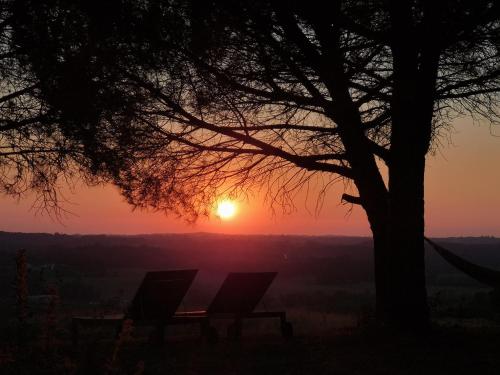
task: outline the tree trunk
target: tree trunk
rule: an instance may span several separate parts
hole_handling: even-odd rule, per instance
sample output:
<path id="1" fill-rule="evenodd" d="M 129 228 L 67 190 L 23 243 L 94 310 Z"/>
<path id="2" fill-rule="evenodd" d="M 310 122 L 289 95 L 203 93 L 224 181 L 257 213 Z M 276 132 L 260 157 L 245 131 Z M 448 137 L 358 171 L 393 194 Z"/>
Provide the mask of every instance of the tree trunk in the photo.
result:
<path id="1" fill-rule="evenodd" d="M 377 315 L 380 321 L 395 328 L 419 332 L 429 327 L 429 316 L 425 278 L 424 243 L 424 183 L 425 157 L 429 148 L 432 132 L 432 122 L 434 111 L 435 87 L 439 62 L 439 48 L 434 44 L 426 42 L 422 45 L 421 40 L 431 40 L 419 36 L 420 31 L 413 19 L 414 10 L 411 2 L 391 1 L 389 5 L 392 38 L 390 42 L 393 62 L 393 87 L 390 106 L 391 124 L 390 149 L 387 161 L 389 180 L 387 194 L 381 194 L 374 191 L 379 181 L 368 174 L 358 173 L 355 179 L 362 203 L 369 220 L 373 234 L 374 244 Z M 367 169 L 367 162 L 355 163 L 353 157 L 349 162 L 354 171 Z M 432 28 L 432 12 L 428 12 L 425 18 L 426 27 L 423 32 L 429 33 Z M 346 149 L 360 149 L 359 144 L 349 147 L 348 139 L 343 139 Z"/>
<path id="2" fill-rule="evenodd" d="M 375 269 L 376 299 L 377 319 L 384 325 L 399 329 L 414 331 L 421 331 L 429 326 L 429 316 L 425 278 L 424 239 L 424 180 L 425 156 L 417 152 L 409 152 L 393 162 L 389 170 L 389 194 L 387 198 L 387 211 L 367 212 L 373 234 Z"/>
<path id="3" fill-rule="evenodd" d="M 431 140 L 436 77 L 440 52 L 431 43 L 420 44 L 417 29 L 412 16 L 412 5 L 408 2 L 394 1 L 390 3 L 391 25 L 393 32 L 391 47 L 393 58 L 393 91 L 391 99 L 391 117 L 392 123 L 390 157 L 388 165 L 389 176 L 387 204 L 387 218 L 385 222 L 386 248 L 382 267 L 385 274 L 383 316 L 384 323 L 402 329 L 418 332 L 425 331 L 430 325 L 425 276 L 424 241 L 424 183 L 425 159 Z M 424 20 L 430 22 L 428 14 Z"/>
<path id="4" fill-rule="evenodd" d="M 376 316 L 378 321 L 382 323 L 388 321 L 390 300 L 388 293 L 389 292 L 388 287 L 391 281 L 388 272 L 388 243 L 386 226 L 380 225 L 372 226 L 374 254 L 374 269 L 376 293 Z"/>
<path id="5" fill-rule="evenodd" d="M 399 329 L 414 331 L 419 331 L 429 326 L 429 316 L 425 278 L 424 243 L 424 176 L 425 158 L 421 157 L 417 163 L 402 160 L 391 165 L 387 216 L 371 217 L 370 220 L 374 243 L 375 273 L 377 313 L 378 320 L 387 326 Z"/>
<path id="6" fill-rule="evenodd" d="M 423 218 L 407 205 L 402 205 L 403 209 L 391 211 L 391 216 L 386 225 L 376 229 L 372 227 L 374 244 L 376 299 L 376 310 L 377 320 L 384 325 L 398 329 L 419 331 L 429 326 L 429 317 L 425 277 L 424 246 L 424 238 L 423 226 L 416 222 Z"/>
<path id="7" fill-rule="evenodd" d="M 406 152 L 397 159 L 391 166 L 389 174 L 389 206 L 388 239 L 388 272 L 392 281 L 389 285 L 389 292 L 391 302 L 389 319 L 396 324 L 417 329 L 428 327 L 429 321 L 425 275 L 424 242 L 424 185 L 425 153 L 419 152 L 417 147 L 411 152 Z"/>

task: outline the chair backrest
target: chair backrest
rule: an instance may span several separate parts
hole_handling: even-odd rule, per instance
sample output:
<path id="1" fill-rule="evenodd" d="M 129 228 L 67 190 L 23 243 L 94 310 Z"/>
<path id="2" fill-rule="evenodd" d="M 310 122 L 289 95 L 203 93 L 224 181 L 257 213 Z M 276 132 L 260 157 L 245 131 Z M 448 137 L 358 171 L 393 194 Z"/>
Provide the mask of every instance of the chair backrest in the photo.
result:
<path id="1" fill-rule="evenodd" d="M 187 292 L 197 273 L 197 270 L 175 270 L 171 271 L 165 271 L 147 272 L 137 291 L 127 312 L 127 317 L 136 320 L 152 320 L 163 321 L 168 319 L 175 313 L 183 298 Z"/>
<path id="2" fill-rule="evenodd" d="M 259 302 L 276 276 L 278 272 L 260 272 L 256 273 L 229 273 L 207 310 L 208 313 L 218 313 L 243 314 L 252 312 Z"/>

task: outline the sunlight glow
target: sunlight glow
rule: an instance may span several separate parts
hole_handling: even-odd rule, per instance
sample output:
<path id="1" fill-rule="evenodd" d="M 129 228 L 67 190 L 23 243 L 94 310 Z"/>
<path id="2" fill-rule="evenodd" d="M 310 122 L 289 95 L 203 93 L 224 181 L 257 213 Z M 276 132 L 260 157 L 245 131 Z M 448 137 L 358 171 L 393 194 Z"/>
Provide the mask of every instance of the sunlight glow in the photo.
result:
<path id="1" fill-rule="evenodd" d="M 232 218 L 233 218 L 236 213 L 236 205 L 234 201 L 227 199 L 220 201 L 217 206 L 216 211 L 217 216 L 224 220 L 228 220 Z"/>

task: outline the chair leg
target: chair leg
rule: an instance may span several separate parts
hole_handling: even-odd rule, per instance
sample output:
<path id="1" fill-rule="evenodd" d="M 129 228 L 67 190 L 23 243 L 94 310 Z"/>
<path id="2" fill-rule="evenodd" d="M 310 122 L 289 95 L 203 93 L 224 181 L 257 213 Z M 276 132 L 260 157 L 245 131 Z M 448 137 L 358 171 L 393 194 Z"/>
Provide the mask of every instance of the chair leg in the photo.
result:
<path id="1" fill-rule="evenodd" d="M 240 339 L 242 335 L 242 319 L 240 318 L 236 318 L 233 323 L 230 324 L 227 329 L 227 334 L 228 338 L 235 341 Z"/>
<path id="2" fill-rule="evenodd" d="M 165 324 L 159 324 L 155 326 L 153 330 L 150 334 L 149 339 L 150 343 L 154 345 L 163 345 L 165 341 Z"/>
<path id="3" fill-rule="evenodd" d="M 165 324 L 161 324 L 157 326 L 158 332 L 159 344 L 163 345 L 165 342 L 165 336 L 166 326 Z"/>
<path id="4" fill-rule="evenodd" d="M 280 318 L 280 325 L 281 331 L 283 338 L 288 339 L 289 339 L 293 338 L 294 334 L 293 329 L 293 325 L 289 322 L 286 320 L 286 316 L 284 313 Z"/>
<path id="5" fill-rule="evenodd" d="M 202 339 L 207 336 L 208 327 L 209 323 L 207 321 L 203 320 L 201 321 L 200 322 L 200 336 Z"/>
<path id="6" fill-rule="evenodd" d="M 115 329 L 115 333 L 114 338 L 115 340 L 119 339 L 121 333 L 123 329 L 123 321 L 121 321 L 116 325 Z"/>
<path id="7" fill-rule="evenodd" d="M 79 328 L 78 323 L 76 319 L 72 319 L 71 326 L 71 337 L 73 346 L 77 346 L 79 337 Z"/>
<path id="8" fill-rule="evenodd" d="M 209 320 L 207 319 L 208 320 L 204 320 L 200 323 L 201 333 L 202 337 L 206 339 L 209 344 L 215 344 L 218 342 L 219 338 L 218 332 L 217 332 L 216 328 L 211 325 Z"/>

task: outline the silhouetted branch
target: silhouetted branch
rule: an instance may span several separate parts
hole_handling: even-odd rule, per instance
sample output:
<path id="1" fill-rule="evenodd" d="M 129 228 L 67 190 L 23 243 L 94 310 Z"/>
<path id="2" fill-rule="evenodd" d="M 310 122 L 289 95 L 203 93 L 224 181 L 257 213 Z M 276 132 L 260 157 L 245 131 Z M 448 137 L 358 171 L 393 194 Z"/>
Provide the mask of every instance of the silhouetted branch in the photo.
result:
<path id="1" fill-rule="evenodd" d="M 286 4 L 264 1 L 217 1 L 206 7 L 189 1 L 153 2 L 121 1 L 121 9 L 103 20 L 100 12 L 72 1 L 43 6 L 31 0 L 18 3 L 21 22 L 12 24 L 16 42 L 25 52 L 20 62 L 30 78 L 6 92 L 24 92 L 33 102 L 16 95 L 18 110 L 28 109 L 29 117 L 14 112 L 0 119 L 0 131 L 9 132 L 36 128 L 37 120 L 42 125 L 39 139 L 56 134 L 54 142 L 81 143 L 82 154 L 61 156 L 83 163 L 83 169 L 117 183 L 132 204 L 178 211 L 185 205 L 192 214 L 222 191 L 238 191 L 266 184 L 290 199 L 291 192 L 318 172 L 324 178 L 330 174 L 350 180 L 371 213 L 386 212 L 390 197 L 377 161 L 381 158 L 389 169 L 417 160 L 409 155 L 410 150 L 426 155 L 441 120 L 456 113 L 477 113 L 494 120 L 499 81 L 498 70 L 498 21 L 488 11 L 498 6 L 465 2 L 459 6 L 417 2 L 412 6 L 405 2 L 374 3 L 342 2 L 305 4 L 294 2 Z M 30 149 L 28 144 L 18 149 L 4 150 L 22 155 Z M 50 107 L 58 109 L 44 118 Z"/>
<path id="2" fill-rule="evenodd" d="M 360 197 L 351 195 L 346 193 L 343 193 L 341 199 L 341 200 L 351 204 L 362 205 L 362 201 Z"/>

